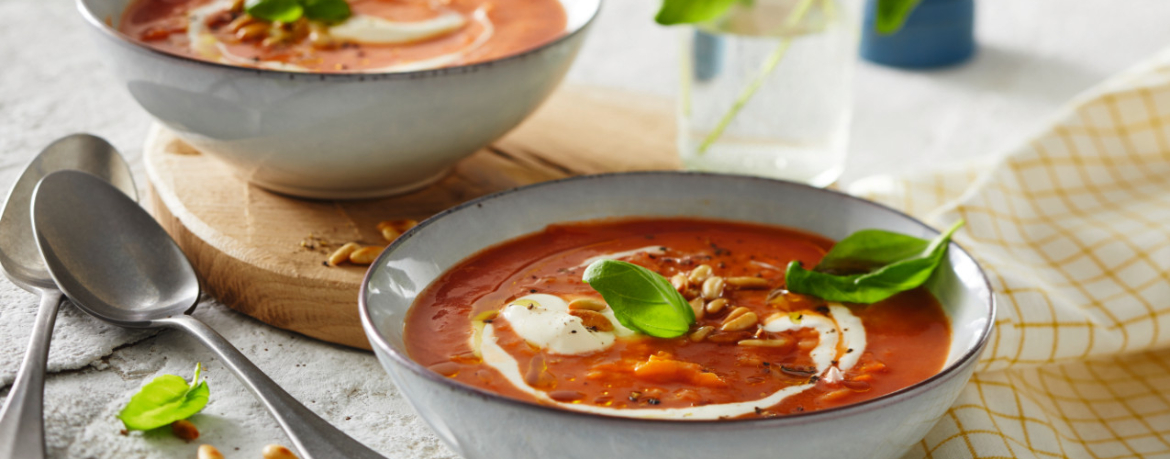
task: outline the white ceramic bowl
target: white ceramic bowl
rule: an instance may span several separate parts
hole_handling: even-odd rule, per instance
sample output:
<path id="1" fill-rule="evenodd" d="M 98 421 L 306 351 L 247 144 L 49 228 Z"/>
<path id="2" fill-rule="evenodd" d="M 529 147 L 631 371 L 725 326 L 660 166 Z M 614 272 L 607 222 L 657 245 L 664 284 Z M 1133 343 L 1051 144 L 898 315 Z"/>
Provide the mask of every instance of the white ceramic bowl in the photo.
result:
<path id="1" fill-rule="evenodd" d="M 503 135 L 533 111 L 564 77 L 602 0 L 561 0 L 568 15 L 566 35 L 536 49 L 483 63 L 425 71 L 372 74 L 299 73 L 228 66 L 158 51 L 131 40 L 106 23 L 117 24 L 129 0 L 77 0 L 80 11 L 97 32 L 100 49 L 138 103 L 186 142 L 228 163 L 240 177 L 276 192 L 312 198 L 359 198 L 397 194 L 418 188 L 440 178 L 455 162 Z"/>
<path id="2" fill-rule="evenodd" d="M 937 375 L 899 391 L 861 403 L 838 408 L 774 418 L 724 421 L 673 421 L 618 418 L 569 411 L 514 400 L 442 377 L 411 360 L 403 347 L 404 316 L 418 294 L 447 269 L 477 251 L 500 242 L 540 230 L 552 223 L 629 216 L 690 216 L 774 224 L 807 230 L 838 240 L 859 229 L 880 228 L 926 238 L 938 235 L 933 229 L 895 210 L 843 194 L 789 182 L 739 176 L 687 173 L 657 172 L 588 176 L 538 184 L 489 196 L 443 212 L 407 233 L 390 246 L 368 272 L 359 301 L 364 328 L 381 363 L 419 414 L 452 449 L 467 459 L 577 458 L 698 459 L 721 458 L 896 458 L 921 439 L 956 398 L 968 380 L 992 329 L 995 307 L 989 284 L 976 262 L 956 244 L 951 244 L 946 261 L 926 285 L 943 305 L 952 323 L 953 337 L 946 367 Z"/>

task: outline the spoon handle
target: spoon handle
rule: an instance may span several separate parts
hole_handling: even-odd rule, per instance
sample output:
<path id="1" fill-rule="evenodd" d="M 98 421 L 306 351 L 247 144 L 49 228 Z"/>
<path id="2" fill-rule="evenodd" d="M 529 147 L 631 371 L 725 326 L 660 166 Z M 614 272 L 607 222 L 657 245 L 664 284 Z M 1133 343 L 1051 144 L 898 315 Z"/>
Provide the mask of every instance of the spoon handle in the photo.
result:
<path id="1" fill-rule="evenodd" d="M 40 302 L 33 327 L 29 346 L 7 399 L 0 411 L 0 457 L 14 459 L 45 459 L 45 441 L 43 421 L 43 406 L 44 382 L 49 346 L 55 320 L 63 295 L 57 290 L 42 290 Z"/>
<path id="2" fill-rule="evenodd" d="M 157 320 L 153 324 L 185 330 L 193 335 L 210 348 L 236 375 L 239 379 L 269 410 L 293 442 L 302 459 L 332 459 L 336 458 L 383 459 L 381 455 L 359 443 L 315 414 L 285 391 L 257 367 L 222 336 L 199 320 L 187 315 Z"/>

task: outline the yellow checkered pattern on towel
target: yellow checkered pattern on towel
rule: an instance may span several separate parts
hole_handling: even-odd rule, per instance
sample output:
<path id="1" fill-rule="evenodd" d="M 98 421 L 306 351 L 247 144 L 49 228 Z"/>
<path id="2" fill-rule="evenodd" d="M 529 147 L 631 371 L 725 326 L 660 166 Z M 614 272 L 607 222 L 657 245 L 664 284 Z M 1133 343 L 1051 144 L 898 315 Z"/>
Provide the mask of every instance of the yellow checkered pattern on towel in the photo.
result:
<path id="1" fill-rule="evenodd" d="M 866 179 L 851 187 L 851 192 L 904 209 L 941 228 L 962 217 L 969 223 L 955 239 L 978 258 L 990 277 L 1000 306 L 996 332 L 979 365 L 978 372 L 952 408 L 920 444 L 908 452 L 906 458 L 1170 458 L 1170 55 L 1169 51 L 1105 83 L 1076 100 L 1045 129 L 989 166 L 960 168 L 923 177 Z"/>

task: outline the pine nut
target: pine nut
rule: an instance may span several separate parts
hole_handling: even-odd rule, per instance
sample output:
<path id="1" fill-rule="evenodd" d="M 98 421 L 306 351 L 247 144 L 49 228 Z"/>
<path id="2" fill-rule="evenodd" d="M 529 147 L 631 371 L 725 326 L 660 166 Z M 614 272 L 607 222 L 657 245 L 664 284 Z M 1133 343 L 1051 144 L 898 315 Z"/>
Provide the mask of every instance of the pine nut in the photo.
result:
<path id="1" fill-rule="evenodd" d="M 743 276 L 745 277 L 730 277 L 725 280 L 727 284 L 740 289 L 764 289 L 768 287 L 768 282 L 765 278 Z"/>
<path id="2" fill-rule="evenodd" d="M 607 317 L 598 312 L 589 310 L 571 310 L 569 314 L 581 319 L 584 326 L 591 330 L 606 332 L 614 331 L 614 327 Z"/>
<path id="3" fill-rule="evenodd" d="M 671 283 L 677 291 L 682 292 L 686 290 L 689 286 L 687 279 L 687 275 L 681 272 L 674 275 L 671 279 Z"/>
<path id="4" fill-rule="evenodd" d="M 705 308 L 707 313 L 712 314 L 717 314 L 722 311 L 725 307 L 729 305 L 729 300 L 723 298 L 719 298 L 714 300 L 707 303 Z"/>
<path id="5" fill-rule="evenodd" d="M 198 439 L 200 434 L 196 426 L 187 420 L 177 420 L 172 423 L 171 426 L 172 433 L 177 437 L 188 442 Z"/>
<path id="6" fill-rule="evenodd" d="M 699 328 L 693 332 L 689 335 L 689 339 L 694 342 L 699 342 L 706 338 L 713 330 L 714 332 L 714 327 L 710 326 L 704 326 Z"/>
<path id="7" fill-rule="evenodd" d="M 369 265 L 374 262 L 384 249 L 383 247 L 369 246 L 362 247 L 352 252 L 349 256 L 349 261 L 354 264 L 361 265 Z"/>
<path id="8" fill-rule="evenodd" d="M 331 254 L 328 259 L 328 264 L 331 266 L 336 266 L 349 260 L 351 254 L 360 248 L 359 244 L 352 242 L 343 245 Z"/>
<path id="9" fill-rule="evenodd" d="M 227 25 L 226 27 L 230 32 L 236 33 L 243 27 L 258 22 L 256 18 L 252 16 L 248 15 L 243 15 L 238 17 Z"/>
<path id="10" fill-rule="evenodd" d="M 198 448 L 197 455 L 197 459 L 224 459 L 224 457 L 214 446 L 207 444 L 203 444 Z"/>
<path id="11" fill-rule="evenodd" d="M 737 345 L 745 346 L 768 347 L 786 347 L 791 344 L 791 340 L 783 338 L 776 339 L 750 339 L 739 341 Z"/>
<path id="12" fill-rule="evenodd" d="M 725 322 L 736 318 L 750 311 L 750 309 L 745 307 L 737 307 L 730 312 L 724 320 Z"/>
<path id="13" fill-rule="evenodd" d="M 594 298 L 578 298 L 571 301 L 568 306 L 570 310 L 580 310 L 601 311 L 606 308 L 606 304 L 603 302 Z"/>
<path id="14" fill-rule="evenodd" d="M 705 313 L 704 302 L 702 298 L 694 298 L 689 301 L 689 303 L 694 312 L 696 320 L 700 320 L 704 317 Z"/>
<path id="15" fill-rule="evenodd" d="M 402 235 L 398 231 L 394 229 L 389 227 L 385 227 L 380 230 L 383 237 L 387 242 L 392 242 Z"/>
<path id="16" fill-rule="evenodd" d="M 725 320 L 721 326 L 721 331 L 738 331 L 745 330 L 756 325 L 758 321 L 757 315 L 753 312 L 746 312 L 730 320 Z"/>
<path id="17" fill-rule="evenodd" d="M 699 289 L 693 288 L 688 288 L 682 292 L 684 298 L 689 300 L 697 297 L 701 297 L 701 293 Z"/>
<path id="18" fill-rule="evenodd" d="M 399 220 L 387 220 L 379 222 L 376 227 L 382 234 L 384 238 L 388 242 L 392 242 L 403 233 L 418 225 L 418 220 L 408 219 L 401 219 Z"/>
<path id="19" fill-rule="evenodd" d="M 701 292 L 704 299 L 712 300 L 721 296 L 724 289 L 724 278 L 717 276 L 712 276 L 703 281 Z"/>
<path id="20" fill-rule="evenodd" d="M 298 42 L 307 38 L 310 33 L 310 28 L 308 19 L 302 15 L 302 17 L 288 25 L 291 41 L 294 42 Z"/>
<path id="21" fill-rule="evenodd" d="M 294 453 L 286 447 L 272 444 L 263 448 L 262 455 L 263 459 L 298 459 Z"/>
<path id="22" fill-rule="evenodd" d="M 701 284 L 710 277 L 713 271 L 710 265 L 702 264 L 695 268 L 689 273 L 688 278 L 689 282 L 696 284 Z"/>
<path id="23" fill-rule="evenodd" d="M 240 27 L 236 32 L 237 39 L 244 41 L 251 41 L 260 39 L 266 37 L 269 33 L 269 27 L 267 24 L 260 22 L 254 22 Z"/>
<path id="24" fill-rule="evenodd" d="M 310 24 L 309 42 L 314 48 L 321 49 L 331 49 L 337 47 L 338 43 L 329 33 L 328 27 L 315 22 Z"/>

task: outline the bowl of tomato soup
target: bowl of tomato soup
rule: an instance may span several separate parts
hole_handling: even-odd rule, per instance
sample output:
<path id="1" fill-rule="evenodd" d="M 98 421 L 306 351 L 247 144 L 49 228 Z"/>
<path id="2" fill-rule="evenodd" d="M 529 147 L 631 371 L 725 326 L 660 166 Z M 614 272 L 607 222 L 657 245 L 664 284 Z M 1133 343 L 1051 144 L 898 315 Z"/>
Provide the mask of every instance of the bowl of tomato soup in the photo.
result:
<path id="1" fill-rule="evenodd" d="M 817 267 L 841 240 L 860 230 L 877 229 L 925 240 L 939 236 L 935 230 L 896 210 L 840 193 L 777 180 L 715 174 L 652 172 L 580 177 L 519 188 L 469 202 L 426 221 L 390 245 L 368 272 L 359 301 L 364 328 L 380 361 L 419 414 L 451 448 L 465 458 L 622 457 L 660 458 L 897 457 L 920 440 L 952 403 L 969 378 L 994 322 L 994 302 L 988 282 L 975 260 L 956 244 L 945 245 L 937 267 L 921 285 L 864 304 L 823 299 L 797 290 L 785 267 L 795 262 Z M 655 299 L 668 297 L 688 308 L 686 324 L 658 320 L 669 315 Z M 628 270 L 598 276 L 599 264 Z M 656 286 L 648 290 L 621 290 L 623 283 Z"/>
<path id="2" fill-rule="evenodd" d="M 252 183 L 277 192 L 313 198 L 360 198 L 405 193 L 440 179 L 454 163 L 504 134 L 531 113 L 562 80 L 599 8 L 601 0 L 319 0 L 307 3 L 294 21 L 269 20 L 252 14 L 252 3 L 239 0 L 78 0 L 78 8 L 96 32 L 96 42 L 134 99 L 158 121 L 194 147 L 227 163 L 234 173 Z M 330 10 L 309 19 L 314 4 L 344 8 L 344 17 Z M 299 3 L 262 0 L 276 4 L 295 5 Z"/>

